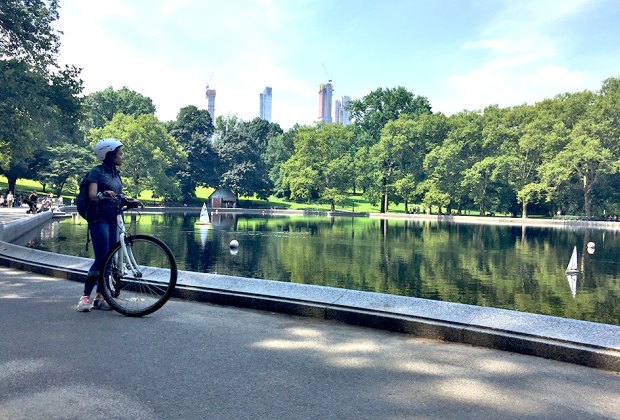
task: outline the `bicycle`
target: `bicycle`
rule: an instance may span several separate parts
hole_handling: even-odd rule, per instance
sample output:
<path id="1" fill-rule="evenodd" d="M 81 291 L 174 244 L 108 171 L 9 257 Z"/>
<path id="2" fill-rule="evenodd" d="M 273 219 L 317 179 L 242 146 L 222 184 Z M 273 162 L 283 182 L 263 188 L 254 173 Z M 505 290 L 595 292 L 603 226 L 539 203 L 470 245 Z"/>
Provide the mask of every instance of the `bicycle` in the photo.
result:
<path id="1" fill-rule="evenodd" d="M 139 234 L 131 235 L 126 231 L 123 217 L 124 211 L 141 207 L 142 203 L 137 200 L 130 200 L 120 195 L 116 200 L 118 232 L 118 240 L 105 256 L 100 271 L 100 280 L 103 286 L 103 297 L 112 309 L 126 316 L 138 317 L 150 314 L 161 308 L 173 294 L 177 281 L 177 267 L 175 258 L 167 245 L 160 240 L 152 236 Z"/>

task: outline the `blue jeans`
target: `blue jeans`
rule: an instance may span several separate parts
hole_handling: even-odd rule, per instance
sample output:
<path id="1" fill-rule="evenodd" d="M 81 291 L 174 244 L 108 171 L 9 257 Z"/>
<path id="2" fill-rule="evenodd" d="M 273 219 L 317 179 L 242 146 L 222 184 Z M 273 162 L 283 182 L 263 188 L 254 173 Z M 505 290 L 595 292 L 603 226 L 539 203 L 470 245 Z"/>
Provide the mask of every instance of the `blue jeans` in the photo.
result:
<path id="1" fill-rule="evenodd" d="M 84 295 L 90 296 L 95 285 L 97 282 L 97 293 L 102 293 L 102 285 L 98 281 L 100 268 L 105 256 L 107 253 L 117 241 L 117 224 L 115 220 L 114 223 L 106 223 L 102 222 L 96 223 L 89 223 L 88 226 L 95 255 L 95 260 L 88 273 L 84 288 Z"/>

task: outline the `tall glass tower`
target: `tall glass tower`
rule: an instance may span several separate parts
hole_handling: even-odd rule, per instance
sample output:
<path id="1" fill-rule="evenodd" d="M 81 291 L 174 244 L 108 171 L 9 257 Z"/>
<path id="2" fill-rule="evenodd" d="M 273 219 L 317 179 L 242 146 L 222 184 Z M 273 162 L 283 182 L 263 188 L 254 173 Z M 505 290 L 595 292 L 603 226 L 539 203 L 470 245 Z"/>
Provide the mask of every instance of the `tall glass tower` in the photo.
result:
<path id="1" fill-rule="evenodd" d="M 319 89 L 319 112 L 318 119 L 320 122 L 331 123 L 332 121 L 332 100 L 333 88 L 330 79 L 327 84 L 320 84 Z"/>
<path id="2" fill-rule="evenodd" d="M 210 89 L 208 84 L 207 83 L 206 90 L 206 96 L 208 103 L 208 111 L 210 115 L 212 122 L 215 123 L 215 102 L 216 90 L 214 89 Z"/>
<path id="3" fill-rule="evenodd" d="M 343 96 L 335 100 L 335 122 L 340 123 L 344 125 L 350 125 L 350 118 L 351 112 L 347 108 L 351 100 L 349 96 Z"/>
<path id="4" fill-rule="evenodd" d="M 272 118 L 272 87 L 265 87 L 264 91 L 260 95 L 260 106 L 259 117 L 267 121 L 271 122 Z"/>

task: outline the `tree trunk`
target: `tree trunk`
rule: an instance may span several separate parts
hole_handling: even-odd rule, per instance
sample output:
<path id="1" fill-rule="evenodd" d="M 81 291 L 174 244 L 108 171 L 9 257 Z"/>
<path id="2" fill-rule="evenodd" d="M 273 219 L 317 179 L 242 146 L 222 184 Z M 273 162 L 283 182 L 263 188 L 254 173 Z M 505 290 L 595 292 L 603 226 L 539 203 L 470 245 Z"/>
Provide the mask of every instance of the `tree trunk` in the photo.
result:
<path id="1" fill-rule="evenodd" d="M 407 214 L 409 213 L 408 208 L 408 200 L 405 199 L 405 203 L 404 201 L 405 207 L 405 213 Z"/>
<path id="2" fill-rule="evenodd" d="M 584 203 L 586 215 L 587 219 L 588 218 L 592 217 L 592 183 L 589 179 L 587 175 L 586 175 L 583 180 L 584 184 Z"/>
<path id="3" fill-rule="evenodd" d="M 522 205 L 522 218 L 527 218 L 527 201 L 524 199 L 523 198 Z"/>
<path id="4" fill-rule="evenodd" d="M 331 212 L 335 212 L 335 203 L 332 199 L 331 204 Z"/>
<path id="5" fill-rule="evenodd" d="M 385 204 L 385 197 L 382 197 L 381 203 L 380 210 L 381 213 L 385 213 L 387 210 Z M 385 176 L 382 180 L 382 184 L 383 190 L 387 195 L 387 188 L 386 184 L 387 182 Z"/>
<path id="6" fill-rule="evenodd" d="M 387 186 L 384 195 L 384 213 L 386 213 L 388 212 L 389 202 L 389 198 L 387 188 Z"/>
<path id="7" fill-rule="evenodd" d="M 8 187 L 8 191 L 11 191 L 15 196 L 16 192 L 15 189 L 17 178 L 17 176 L 11 175 L 7 175 Z"/>

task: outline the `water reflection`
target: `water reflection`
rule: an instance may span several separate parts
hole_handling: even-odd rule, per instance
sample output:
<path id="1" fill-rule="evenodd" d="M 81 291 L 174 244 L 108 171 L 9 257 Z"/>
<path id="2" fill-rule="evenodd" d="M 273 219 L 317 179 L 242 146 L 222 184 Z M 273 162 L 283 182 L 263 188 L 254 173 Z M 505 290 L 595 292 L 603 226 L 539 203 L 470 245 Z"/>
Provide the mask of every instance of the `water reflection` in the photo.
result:
<path id="1" fill-rule="evenodd" d="M 567 273 L 566 275 L 568 282 L 572 295 L 573 299 L 574 298 L 576 297 L 577 283 L 577 274 L 573 274 Z"/>
<path id="2" fill-rule="evenodd" d="M 230 213 L 211 213 L 212 226 L 204 230 L 196 225 L 199 215 L 145 215 L 131 219 L 134 232 L 153 234 L 168 243 L 175 254 L 181 269 L 196 271 L 330 286 L 512 309 L 616 324 L 620 324 L 620 239 L 616 232 L 512 226 L 469 225 L 405 220 L 384 220 L 356 218 L 240 216 Z M 37 239 L 36 248 L 75 255 L 92 256 L 84 250 L 86 225 L 75 225 L 69 220 L 48 228 L 47 239 Z M 565 272 L 567 259 L 576 243 L 579 251 L 579 274 L 569 278 Z M 231 252 L 230 243 L 234 239 L 239 242 L 239 253 Z M 586 252 L 589 241 L 597 244 L 595 254 Z"/>

